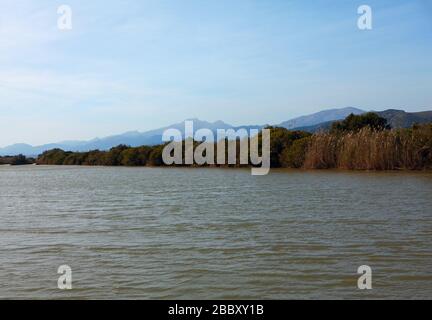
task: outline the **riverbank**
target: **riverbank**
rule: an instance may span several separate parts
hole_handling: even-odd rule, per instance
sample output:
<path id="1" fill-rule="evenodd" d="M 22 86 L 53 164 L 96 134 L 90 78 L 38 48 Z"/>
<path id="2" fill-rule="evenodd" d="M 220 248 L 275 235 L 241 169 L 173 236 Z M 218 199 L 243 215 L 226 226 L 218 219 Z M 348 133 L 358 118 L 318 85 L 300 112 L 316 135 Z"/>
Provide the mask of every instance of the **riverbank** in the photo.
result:
<path id="1" fill-rule="evenodd" d="M 332 169 L 363 170 L 425 170 L 432 169 L 432 123 L 407 129 L 377 130 L 367 127 L 357 131 L 343 132 L 323 132 L 312 134 L 301 131 L 292 131 L 282 128 L 271 128 L 270 163 L 272 168 Z M 165 145 L 132 147 L 120 145 L 107 151 L 70 152 L 59 149 L 54 149 L 46 152 L 39 156 L 35 162 L 40 165 L 76 165 L 99 166 L 166 166 L 162 159 L 162 153 Z M 230 165 L 204 165 L 215 167 L 250 167 L 251 165 L 240 165 L 239 152 L 241 145 L 237 140 L 236 164 Z M 195 141 L 194 149 L 201 144 Z M 217 157 L 217 151 L 215 157 L 215 164 Z"/>
<path id="2" fill-rule="evenodd" d="M 15 166 L 16 165 L 25 165 L 34 164 L 36 163 L 36 159 L 32 158 L 28 158 L 23 155 L 17 155 L 15 156 L 0 156 L 0 166 L 3 165 Z"/>

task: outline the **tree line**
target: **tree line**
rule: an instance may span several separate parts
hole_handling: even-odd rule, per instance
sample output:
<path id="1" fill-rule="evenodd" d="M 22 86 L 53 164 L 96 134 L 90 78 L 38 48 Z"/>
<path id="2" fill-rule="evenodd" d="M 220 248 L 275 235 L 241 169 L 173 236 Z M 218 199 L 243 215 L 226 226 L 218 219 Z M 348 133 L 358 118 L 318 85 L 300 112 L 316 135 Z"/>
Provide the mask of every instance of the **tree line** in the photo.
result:
<path id="1" fill-rule="evenodd" d="M 14 156 L 0 156 L 0 165 L 24 165 L 31 164 L 35 163 L 36 160 L 33 158 L 28 158 L 25 156 L 21 154 L 20 155 Z"/>
<path id="2" fill-rule="evenodd" d="M 313 134 L 302 131 L 293 131 L 278 127 L 269 127 L 271 134 L 270 156 L 272 168 L 289 168 L 322 169 L 334 168 L 368 170 L 423 169 L 432 169 L 432 124 L 416 125 L 407 129 L 393 129 L 387 124 L 387 120 L 374 113 L 367 113 L 362 115 L 350 115 L 344 121 L 335 122 L 329 130 Z M 37 158 L 36 163 L 40 165 L 76 165 L 99 166 L 164 166 L 162 159 L 162 151 L 166 144 L 152 146 L 130 147 L 122 144 L 107 151 L 94 150 L 87 152 L 73 152 L 56 149 L 46 151 Z M 234 165 L 225 165 L 240 167 L 240 160 Z M 237 150 L 241 141 L 237 140 Z M 194 147 L 198 146 L 199 142 L 194 142 Z"/>

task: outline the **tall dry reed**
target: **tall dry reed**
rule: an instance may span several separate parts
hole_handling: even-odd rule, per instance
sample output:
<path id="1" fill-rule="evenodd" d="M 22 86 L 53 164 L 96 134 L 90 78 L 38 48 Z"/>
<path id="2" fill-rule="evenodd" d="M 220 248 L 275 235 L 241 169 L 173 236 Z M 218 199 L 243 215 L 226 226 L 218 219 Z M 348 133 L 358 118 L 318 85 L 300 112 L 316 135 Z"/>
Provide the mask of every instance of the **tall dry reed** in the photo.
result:
<path id="1" fill-rule="evenodd" d="M 432 125 L 425 125 L 421 126 L 415 126 L 411 129 L 392 130 L 376 131 L 369 128 L 364 128 L 357 132 L 352 132 L 340 134 L 328 133 L 319 133 L 313 136 L 306 152 L 304 167 L 308 169 L 316 169 L 335 168 L 361 170 L 385 170 L 408 169 L 421 169 L 432 168 Z"/>

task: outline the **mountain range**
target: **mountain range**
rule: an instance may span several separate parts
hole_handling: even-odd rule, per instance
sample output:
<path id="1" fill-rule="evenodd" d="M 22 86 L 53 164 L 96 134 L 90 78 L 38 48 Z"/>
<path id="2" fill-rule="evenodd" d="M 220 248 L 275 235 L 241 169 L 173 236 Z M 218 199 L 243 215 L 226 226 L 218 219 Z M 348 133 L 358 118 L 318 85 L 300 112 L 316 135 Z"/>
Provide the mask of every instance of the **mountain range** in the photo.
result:
<path id="1" fill-rule="evenodd" d="M 21 143 L 8 146 L 0 149 L 0 156 L 23 154 L 27 156 L 36 156 L 47 150 L 58 148 L 69 151 L 82 152 L 93 150 L 108 150 L 113 147 L 122 144 L 128 145 L 133 147 L 145 145 L 155 145 L 161 143 L 163 132 L 168 129 L 177 129 L 185 136 L 185 121 L 192 121 L 193 125 L 194 131 L 201 129 L 210 129 L 216 137 L 217 129 L 232 129 L 236 130 L 243 128 L 249 131 L 251 129 L 262 129 L 264 125 L 251 125 L 236 127 L 228 124 L 222 121 L 209 122 L 196 119 L 188 119 L 182 122 L 161 128 L 144 132 L 132 131 L 102 138 L 97 138 L 87 141 L 65 141 L 37 146 Z"/>
<path id="2" fill-rule="evenodd" d="M 400 110 L 393 109 L 389 109 L 384 111 L 379 111 L 373 112 L 386 119 L 388 124 L 393 128 L 408 128 L 417 123 L 417 124 L 432 123 L 432 111 L 416 112 L 411 113 Z M 329 130 L 334 122 L 339 120 L 335 120 L 331 121 L 326 121 L 315 124 L 311 124 L 295 128 L 296 130 L 300 130 L 309 132 L 314 133 L 320 131 L 324 131 Z"/>
<path id="3" fill-rule="evenodd" d="M 22 154 L 28 156 L 36 156 L 47 150 L 58 148 L 70 151 L 82 152 L 92 150 L 107 150 L 120 144 L 125 144 L 133 147 L 144 145 L 154 145 L 162 143 L 162 135 L 165 130 L 170 128 L 177 129 L 184 135 L 184 122 L 180 122 L 169 126 L 144 132 L 132 131 L 117 135 L 110 136 L 103 138 L 98 138 L 87 141 L 65 141 L 37 146 L 21 143 L 8 146 L 0 149 L 0 156 Z M 358 108 L 349 107 L 340 109 L 331 109 L 285 121 L 274 126 L 283 127 L 292 130 L 304 130 L 312 133 L 330 128 L 332 123 L 343 119 L 352 113 L 355 114 L 361 114 L 367 112 Z M 409 127 L 416 123 L 425 123 L 432 122 L 432 111 L 409 113 L 402 110 L 389 109 L 384 111 L 375 112 L 386 119 L 393 128 L 400 128 Z M 243 128 L 249 131 L 251 129 L 261 129 L 268 125 L 259 125 L 233 126 L 222 121 L 210 122 L 204 121 L 197 119 L 187 119 L 193 122 L 195 130 L 206 128 L 211 130 L 216 135 L 216 129 L 232 129 L 236 130 Z"/>
<path id="4" fill-rule="evenodd" d="M 287 129 L 295 129 L 305 127 L 313 126 L 322 123 L 327 122 L 331 122 L 339 120 L 344 119 L 352 113 L 356 115 L 361 114 L 366 112 L 360 109 L 351 107 L 339 109 L 331 109 L 322 111 L 309 115 L 303 116 L 286 121 L 277 126 L 283 127 Z"/>

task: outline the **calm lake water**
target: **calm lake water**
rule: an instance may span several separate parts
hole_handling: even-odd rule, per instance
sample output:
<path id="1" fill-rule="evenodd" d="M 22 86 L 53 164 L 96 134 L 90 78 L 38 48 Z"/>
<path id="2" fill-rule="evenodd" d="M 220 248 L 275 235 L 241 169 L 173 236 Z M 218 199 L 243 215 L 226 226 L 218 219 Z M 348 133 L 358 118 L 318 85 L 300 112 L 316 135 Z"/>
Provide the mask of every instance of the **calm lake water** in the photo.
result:
<path id="1" fill-rule="evenodd" d="M 26 166 L 22 167 L 0 167 L 0 298 L 170 299 L 214 299 L 373 298 L 432 298 L 432 173 L 381 173 L 318 171 L 275 171 L 264 177 L 252 177 L 249 170 L 127 168 L 51 167 Z M 73 270 L 73 291 L 57 290 L 57 267 L 67 264 Z M 373 270 L 373 289 L 366 291 L 357 290 L 357 267 L 368 264 Z"/>

